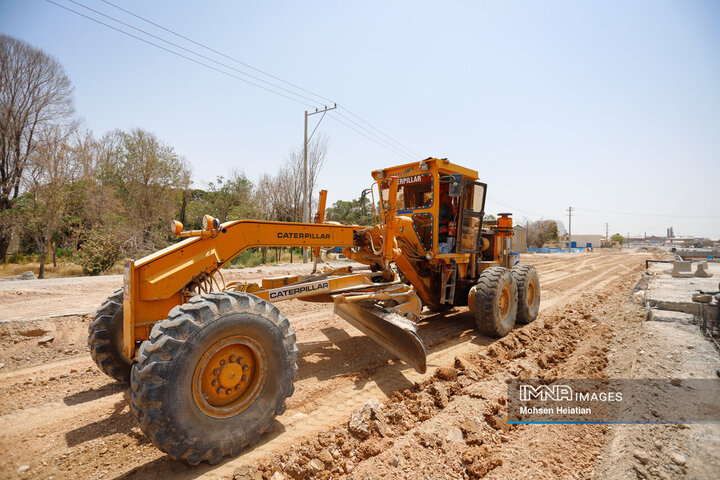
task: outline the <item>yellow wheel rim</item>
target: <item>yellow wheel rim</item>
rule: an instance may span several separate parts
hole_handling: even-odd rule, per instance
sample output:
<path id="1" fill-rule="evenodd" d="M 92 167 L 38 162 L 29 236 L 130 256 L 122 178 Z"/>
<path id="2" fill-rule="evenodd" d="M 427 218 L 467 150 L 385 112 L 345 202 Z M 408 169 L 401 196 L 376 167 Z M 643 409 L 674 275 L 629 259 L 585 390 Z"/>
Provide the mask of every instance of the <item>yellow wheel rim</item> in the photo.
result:
<path id="1" fill-rule="evenodd" d="M 207 350 L 195 369 L 193 380 L 193 396 L 196 404 L 202 411 L 210 416 L 224 418 L 240 413 L 251 405 L 258 396 L 267 377 L 268 367 L 267 357 L 262 347 L 250 337 L 242 336 L 231 336 L 217 342 Z"/>
<path id="2" fill-rule="evenodd" d="M 504 318 L 507 316 L 510 308 L 510 292 L 508 287 L 504 286 L 501 292 L 499 303 L 499 308 L 500 316 Z"/>
<path id="3" fill-rule="evenodd" d="M 527 287 L 526 300 L 527 306 L 531 308 L 533 306 L 535 299 L 535 287 L 534 283 L 530 282 Z"/>

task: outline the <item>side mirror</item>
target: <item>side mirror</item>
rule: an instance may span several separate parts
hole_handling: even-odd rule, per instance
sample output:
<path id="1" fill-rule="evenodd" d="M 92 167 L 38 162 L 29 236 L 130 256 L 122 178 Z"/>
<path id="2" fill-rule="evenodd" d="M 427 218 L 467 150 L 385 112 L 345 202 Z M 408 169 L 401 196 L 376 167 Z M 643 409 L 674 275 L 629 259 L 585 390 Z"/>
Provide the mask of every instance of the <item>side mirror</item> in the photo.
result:
<path id="1" fill-rule="evenodd" d="M 462 174 L 456 173 L 450 175 L 451 179 L 448 191 L 448 195 L 452 197 L 460 197 L 462 193 L 462 185 L 463 179 Z"/>
<path id="2" fill-rule="evenodd" d="M 369 189 L 366 189 L 361 192 L 360 201 L 361 210 L 363 215 L 365 215 L 366 214 L 366 210 L 365 206 L 366 204 L 367 196 L 370 191 Z"/>

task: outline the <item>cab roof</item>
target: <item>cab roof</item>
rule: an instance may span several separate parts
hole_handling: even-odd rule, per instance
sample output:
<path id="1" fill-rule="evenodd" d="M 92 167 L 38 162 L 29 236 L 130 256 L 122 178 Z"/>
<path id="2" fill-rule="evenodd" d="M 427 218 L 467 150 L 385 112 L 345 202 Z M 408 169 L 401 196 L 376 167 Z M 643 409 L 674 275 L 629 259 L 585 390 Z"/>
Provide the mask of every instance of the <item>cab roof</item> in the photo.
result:
<path id="1" fill-rule="evenodd" d="M 442 174 L 446 174 L 459 173 L 468 178 L 474 180 L 478 180 L 478 172 L 474 170 L 452 163 L 446 159 L 439 159 L 430 157 L 424 160 L 372 171 L 373 178 L 377 180 L 381 180 L 389 176 L 397 175 L 402 177 L 412 175 L 416 175 L 428 172 L 436 172 Z"/>

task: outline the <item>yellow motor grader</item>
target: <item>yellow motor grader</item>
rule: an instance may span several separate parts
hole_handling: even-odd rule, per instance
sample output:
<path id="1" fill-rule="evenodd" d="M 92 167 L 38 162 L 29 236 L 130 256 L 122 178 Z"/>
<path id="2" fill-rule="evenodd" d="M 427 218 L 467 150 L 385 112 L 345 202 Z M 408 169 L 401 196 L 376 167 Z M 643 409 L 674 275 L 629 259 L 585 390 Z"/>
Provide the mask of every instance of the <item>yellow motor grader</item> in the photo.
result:
<path id="1" fill-rule="evenodd" d="M 503 337 L 516 325 L 534 321 L 541 301 L 538 276 L 532 265 L 510 265 L 509 245 L 512 232 L 511 214 L 500 214 L 495 225 L 483 224 L 486 184 L 479 182 L 477 172 L 440 159 L 430 158 L 419 162 L 373 171 L 372 198 L 374 226 L 343 225 L 325 220 L 326 191 L 322 191 L 314 223 L 293 223 L 251 220 L 220 222 L 206 214 L 202 230 L 184 231 L 179 221 L 172 224 L 174 235 L 187 238 L 142 259 L 125 261 L 124 285 L 102 303 L 89 327 L 89 345 L 92 357 L 101 370 L 118 381 L 131 383 L 131 408 L 145 434 L 163 452 L 194 465 L 203 461 L 215 464 L 225 456 L 235 456 L 272 428 L 276 416 L 285 412 L 285 400 L 293 394 L 298 355 L 295 335 L 289 323 L 274 303 L 290 299 L 334 303 L 334 312 L 421 373 L 426 371 L 426 350 L 416 328 L 423 306 L 433 311 L 468 305 L 482 334 Z M 224 282 L 220 269 L 248 247 L 312 247 L 316 267 L 311 273 L 263 279 L 260 283 Z M 364 266 L 317 269 L 321 247 L 342 247 L 344 256 Z"/>

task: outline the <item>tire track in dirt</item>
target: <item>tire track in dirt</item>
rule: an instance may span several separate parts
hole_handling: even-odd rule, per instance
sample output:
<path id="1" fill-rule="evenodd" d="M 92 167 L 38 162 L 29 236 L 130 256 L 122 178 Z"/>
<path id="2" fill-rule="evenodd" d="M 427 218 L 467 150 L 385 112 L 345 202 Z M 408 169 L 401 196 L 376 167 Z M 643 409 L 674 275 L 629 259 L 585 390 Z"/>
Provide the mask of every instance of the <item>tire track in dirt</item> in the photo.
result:
<path id="1" fill-rule="evenodd" d="M 634 282 L 634 276 L 643 268 L 638 265 L 633 271 L 612 276 L 596 282 L 580 295 L 573 295 L 574 300 L 545 310 L 537 322 L 516 330 L 502 340 L 492 341 L 492 347 L 477 349 L 473 352 L 459 352 L 465 354 L 466 358 L 479 359 L 485 372 L 500 374 L 500 384 L 490 388 L 488 379 L 480 380 L 468 393 L 475 398 L 490 399 L 502 393 L 504 385 L 502 380 L 522 372 L 537 376 L 538 366 L 543 374 L 558 375 L 558 369 L 570 368 L 570 375 L 597 373 L 605 366 L 603 345 L 608 334 L 608 326 L 588 320 L 594 309 L 596 299 L 607 299 L 606 292 L 584 300 L 585 294 L 601 290 L 611 283 L 627 291 Z M 517 464 L 525 470 L 536 470 L 530 475 L 521 475 L 513 467 L 497 469 L 505 471 L 492 478 L 528 478 L 539 473 L 538 469 L 522 459 L 517 459 L 516 449 L 530 446 L 529 453 L 536 458 L 530 462 L 540 464 L 540 459 L 546 459 L 553 463 L 552 472 L 559 478 L 569 478 L 569 472 L 581 470 L 588 471 L 599 448 L 600 441 L 598 427 L 578 426 L 563 427 L 557 431 L 546 428 L 542 434 L 545 438 L 544 447 L 537 447 L 535 428 L 510 428 L 500 419 L 500 423 L 488 422 L 501 434 L 481 437 L 487 442 L 493 440 L 495 450 L 474 449 L 483 452 L 476 460 L 468 460 L 463 456 L 462 464 L 474 463 L 477 468 L 470 477 L 478 478 L 499 465 L 503 465 L 502 461 L 494 463 L 486 469 L 484 465 L 489 454 L 495 458 L 499 455 L 507 462 Z M 378 460 L 371 458 L 366 466 L 353 472 L 353 476 L 364 478 L 369 474 L 383 478 L 416 478 L 406 476 L 409 470 L 395 470 L 398 464 L 397 459 L 409 459 L 418 449 L 417 440 L 413 441 L 412 437 L 419 438 L 420 445 L 432 449 L 431 445 L 423 443 L 429 433 L 416 430 L 410 435 L 392 440 L 373 438 L 367 442 L 383 443 L 384 447 L 374 449 L 365 442 L 355 447 L 347 447 L 348 437 L 329 448 L 327 442 L 346 431 L 345 423 L 349 417 L 349 413 L 332 429 L 326 429 L 299 445 L 279 445 L 276 451 L 286 454 L 272 457 L 271 466 L 263 471 L 266 478 L 274 471 L 282 470 L 289 463 L 288 472 L 308 471 L 305 466 L 310 458 L 323 458 L 322 453 L 342 445 L 343 453 L 353 452 L 352 461 L 357 466 L 357 462 L 367 458 L 363 452 L 372 449 L 370 456 L 378 455 Z M 448 443 L 436 450 L 435 454 L 442 453 L 444 458 L 438 461 L 440 465 L 454 463 L 455 474 L 463 472 L 459 454 Z M 348 463 L 320 460 L 328 470 L 317 473 L 318 478 L 334 477 L 338 466 L 344 466 Z M 229 478 L 233 470 L 226 465 L 213 471 L 208 471 L 203 478 Z M 443 439 L 449 426 L 457 423 L 458 419 L 434 420 L 429 421 L 435 423 L 439 434 Z M 565 450 L 573 456 L 573 461 L 564 463 L 555 453 L 555 441 L 563 445 Z M 247 466 L 264 457 L 259 448 L 243 458 Z M 393 446 L 393 441 L 406 443 L 399 448 L 393 447 L 392 453 L 385 455 L 385 450 Z M 416 398 L 411 392 L 393 396 L 393 402 L 400 398 Z M 622 292 L 608 302 L 612 305 L 624 301 Z M 462 417 L 476 411 L 472 405 L 466 405 Z M 421 383 L 426 390 L 432 380 L 426 379 Z M 511 441 L 512 449 L 501 445 Z M 465 475 L 452 475 L 448 478 L 463 478 Z M 565 305 L 573 305 L 572 309 L 565 312 Z M 498 398 L 498 405 L 504 405 L 503 398 Z M 436 466 L 432 477 L 440 474 Z M 471 403 L 466 397 L 459 402 Z M 485 400 L 474 403 L 481 407 Z M 536 342 L 537 338 L 543 338 L 540 345 Z M 420 462 L 421 470 L 410 470 L 425 472 Z M 586 281 L 596 281 L 597 276 Z M 430 393 L 436 387 L 430 385 Z M 471 473 L 470 464 L 466 472 Z M 601 327 L 594 330 L 587 327 Z M 360 401 L 354 412 L 361 406 Z M 356 459 L 355 454 L 359 455 L 360 460 Z M 225 475 L 219 474 L 226 469 Z M 454 369 L 445 367 L 445 371 Z M 444 474 L 451 473 L 445 469 Z"/>
<path id="2" fill-rule="evenodd" d="M 102 464 L 106 475 L 114 476 L 126 472 L 128 478 L 146 478 L 150 476 L 171 476 L 175 478 L 194 478 L 202 474 L 207 478 L 221 478 L 240 465 L 259 459 L 324 427 L 345 421 L 351 412 L 373 397 L 383 398 L 426 378 L 398 362 L 388 362 L 386 353 L 367 338 L 332 313 L 332 307 L 292 301 L 278 304 L 297 330 L 301 358 L 300 375 L 295 395 L 290 399 L 287 412 L 277 420 L 275 430 L 253 449 L 216 467 L 192 467 L 168 460 L 134 433 L 125 398 L 123 391 L 113 391 L 113 383 L 104 377 L 87 379 L 83 372 L 93 365 L 89 357 L 74 357 L 0 374 L 0 378 L 15 386 L 22 385 L 27 377 L 49 378 L 58 372 L 75 369 L 82 373 L 66 378 L 55 397 L 33 406 L 18 405 L 18 411 L 0 417 L 0 441 L 13 459 L 24 458 L 33 450 L 50 463 L 65 455 L 77 454 L 87 464 L 101 462 L 100 456 L 93 455 L 91 447 L 100 439 L 106 439 L 110 448 L 118 450 L 108 466 Z M 464 307 L 452 313 L 427 315 L 420 323 L 420 334 L 429 346 L 428 364 L 431 371 L 436 367 L 451 365 L 458 353 L 477 350 L 496 341 L 479 335 L 472 329 L 474 323 Z M 627 255 L 622 260 L 623 271 L 618 274 L 618 260 L 599 255 L 596 259 L 563 258 L 567 268 L 576 271 L 552 284 L 553 290 L 543 290 L 541 309 L 555 307 L 585 292 L 597 289 L 628 272 L 626 265 L 638 265 L 646 256 Z M 69 466 L 67 471 L 47 470 L 59 478 L 82 476 L 84 465 Z M 39 426 L 44 434 L 42 448 L 32 447 L 36 442 L 21 442 L 22 436 L 29 437 Z M 107 432 L 108 438 L 102 436 L 102 429 L 110 430 L 115 418 L 122 418 L 123 426 L 117 433 Z M 78 444 L 88 446 L 89 453 L 78 453 Z M 588 270 L 587 263 L 598 265 L 598 271 Z M 71 406 L 64 400 L 68 397 L 79 401 Z M 88 439 L 80 438 L 84 431 L 88 433 Z M 581 270 L 578 261 L 587 262 Z M 42 468 L 32 470 L 38 475 Z"/>
<path id="3" fill-rule="evenodd" d="M 482 336 L 471 330 L 461 337 L 429 349 L 428 358 L 428 373 L 421 375 L 402 363 L 380 368 L 365 380 L 352 382 L 333 390 L 331 394 L 315 400 L 311 406 L 305 405 L 295 408 L 289 408 L 283 416 L 277 418 L 275 431 L 283 432 L 263 442 L 235 459 L 229 460 L 217 467 L 202 466 L 200 478 L 210 480 L 230 477 L 237 467 L 255 462 L 274 452 L 285 449 L 311 434 L 328 427 L 347 421 L 351 413 L 357 410 L 370 398 L 386 398 L 396 391 L 410 388 L 416 383 L 421 383 L 430 377 L 435 368 L 451 366 L 458 355 L 491 345 L 498 340 Z M 613 273 L 620 267 L 616 265 L 611 268 L 594 274 L 581 283 L 577 284 L 562 295 L 558 295 L 541 305 L 541 311 L 570 302 L 584 293 L 602 289 L 606 284 L 622 277 Z M 198 478 L 198 471 L 187 471 L 184 467 L 178 470 L 177 465 L 172 464 L 169 471 L 157 470 L 158 465 L 150 465 L 148 470 L 142 467 L 131 472 L 124 478 L 133 479 L 145 478 L 149 473 L 161 475 L 171 474 L 178 478 Z M 614 258 L 611 262 L 603 261 L 600 266 L 618 263 Z M 575 276 L 587 276 L 587 272 L 578 272 Z M 628 262 L 637 263 L 638 259 L 634 258 Z"/>

